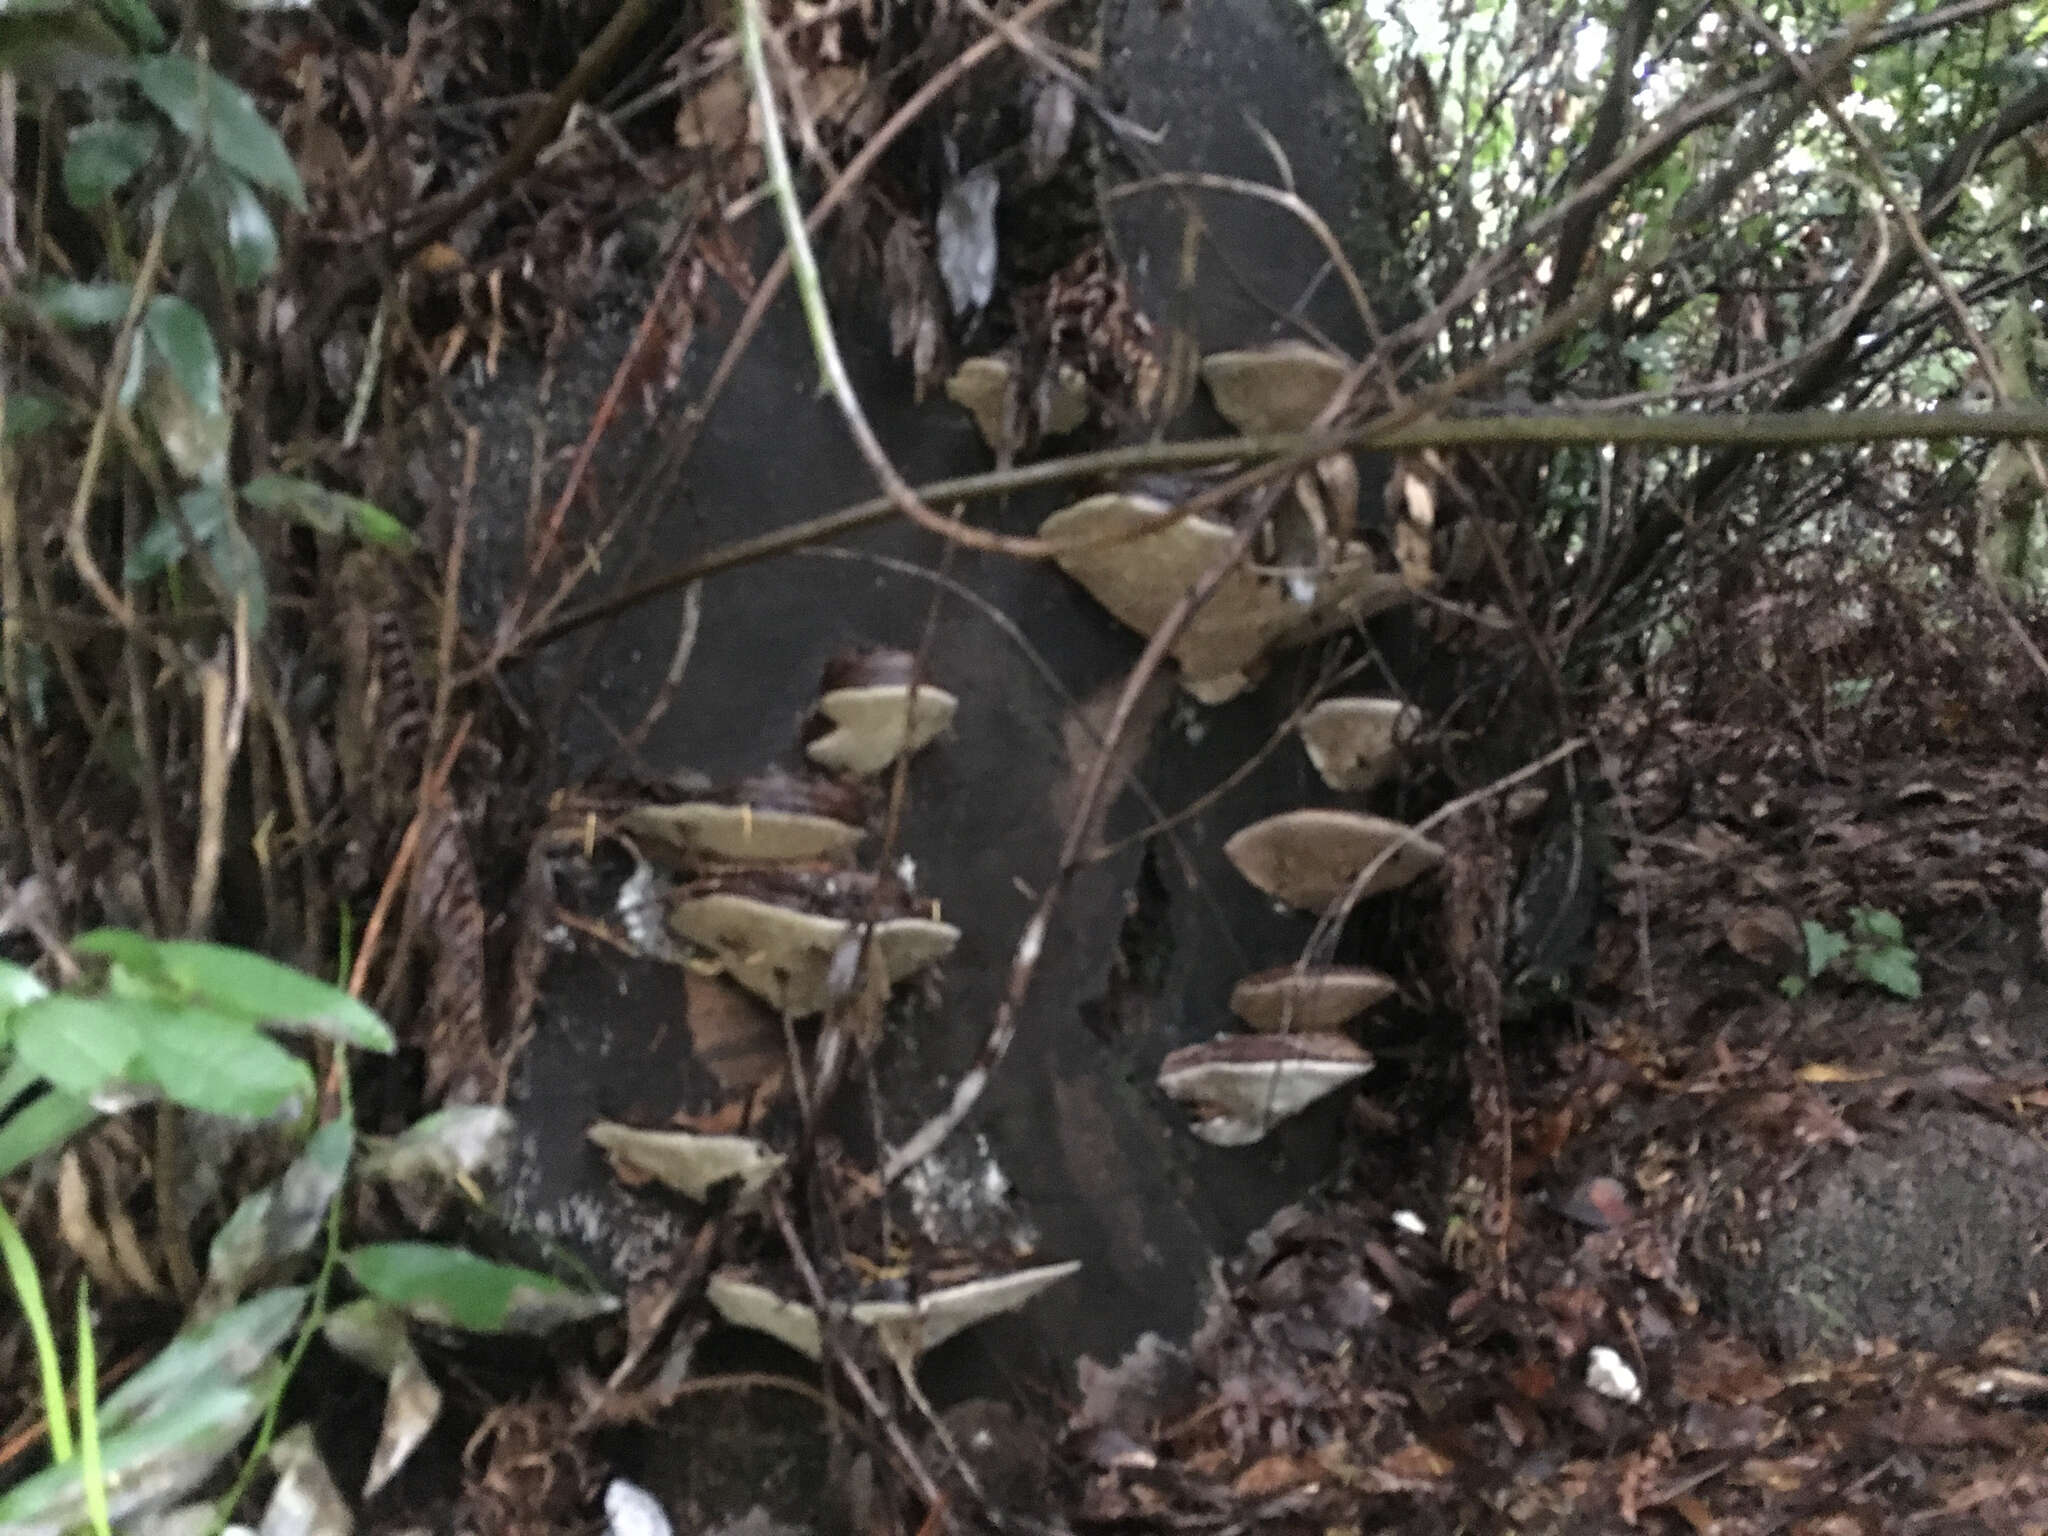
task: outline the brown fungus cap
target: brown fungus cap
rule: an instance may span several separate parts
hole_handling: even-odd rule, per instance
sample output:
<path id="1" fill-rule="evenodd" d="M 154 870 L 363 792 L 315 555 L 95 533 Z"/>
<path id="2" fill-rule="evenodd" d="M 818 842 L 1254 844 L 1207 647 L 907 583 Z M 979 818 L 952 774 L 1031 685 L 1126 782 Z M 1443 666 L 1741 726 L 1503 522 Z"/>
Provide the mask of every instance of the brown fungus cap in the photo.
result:
<path id="1" fill-rule="evenodd" d="M 1397 992 L 1397 985 L 1387 976 L 1370 968 L 1321 966 L 1302 968 L 1289 966 L 1257 973 L 1242 980 L 1233 990 L 1230 1001 L 1233 1012 L 1253 1030 L 1273 1034 L 1316 1034 L 1334 1031 Z"/>
<path id="2" fill-rule="evenodd" d="M 672 803 L 636 806 L 619 817 L 621 831 L 691 860 L 760 863 L 838 861 L 849 856 L 864 834 L 864 805 L 857 789 L 818 775 L 772 770 L 725 788 Z"/>
<path id="3" fill-rule="evenodd" d="M 597 1122 L 586 1131 L 590 1140 L 608 1153 L 618 1164 L 654 1179 L 700 1202 L 719 1186 L 735 1180 L 743 1197 L 759 1189 L 784 1165 L 786 1158 L 752 1137 L 667 1130 L 648 1130 L 611 1122 Z"/>
<path id="4" fill-rule="evenodd" d="M 1202 375 L 1219 412 L 1240 431 L 1253 437 L 1306 431 L 1328 403 L 1351 366 L 1340 356 L 1300 340 L 1286 340 L 1255 348 L 1211 354 L 1202 361 Z"/>
<path id="5" fill-rule="evenodd" d="M 951 953 L 961 934 L 956 927 L 904 909 L 899 898 L 894 912 L 885 901 L 871 907 L 861 893 L 874 887 L 849 874 L 810 882 L 759 870 L 740 877 L 694 883 L 677 894 L 668 914 L 672 932 L 711 954 L 731 979 L 792 1019 L 821 1013 L 832 1002 L 834 963 L 870 910 L 876 915 L 866 963 L 880 966 L 883 980 L 892 987 Z"/>
<path id="6" fill-rule="evenodd" d="M 1242 563 L 1229 571 L 1176 639 L 1172 652 L 1188 689 L 1206 702 L 1221 702 L 1248 686 L 1250 672 L 1268 651 L 1306 637 L 1331 616 L 1360 619 L 1409 600 L 1412 595 L 1395 574 L 1381 571 L 1363 545 L 1347 544 L 1332 561 L 1312 609 L 1293 599 L 1282 580 Z M 1201 515 L 1173 519 L 1171 504 L 1158 497 L 1118 492 L 1089 497 L 1052 515 L 1039 528 L 1047 539 L 1089 540 L 1134 533 L 1140 536 L 1063 553 L 1057 563 L 1119 621 L 1147 637 L 1157 630 L 1187 591 L 1227 553 L 1236 535 L 1223 522 Z"/>
<path id="7" fill-rule="evenodd" d="M 879 774 L 902 757 L 921 750 L 951 725 L 959 707 L 956 696 L 917 675 L 916 658 L 906 651 L 880 649 L 843 656 L 828 664 L 813 723 L 808 730 L 805 751 L 810 760 L 831 771 L 863 778 Z"/>
<path id="8" fill-rule="evenodd" d="M 1360 895 L 1371 895 L 1402 887 L 1442 861 L 1443 848 L 1400 823 L 1355 811 L 1313 807 L 1277 815 L 1244 828 L 1226 842 L 1224 852 L 1241 874 L 1259 889 L 1292 908 L 1320 912 L 1344 895 L 1363 871 L 1387 855 Z"/>
<path id="9" fill-rule="evenodd" d="M 1019 449 L 1023 418 L 1035 403 L 1012 395 L 1018 388 L 1015 359 L 1005 352 L 966 359 L 944 386 L 948 397 L 970 413 L 989 448 L 998 454 Z M 1089 408 L 1087 382 L 1077 369 L 1063 363 L 1052 380 L 1044 402 L 1045 420 L 1039 424 L 1038 437 L 1057 437 L 1079 428 L 1087 419 Z"/>
<path id="10" fill-rule="evenodd" d="M 1363 697 L 1325 699 L 1302 718 L 1298 730 L 1312 765 L 1331 789 L 1357 793 L 1371 789 L 1390 774 L 1399 761 L 1401 748 L 1413 735 L 1420 722 L 1420 712 L 1396 699 Z"/>

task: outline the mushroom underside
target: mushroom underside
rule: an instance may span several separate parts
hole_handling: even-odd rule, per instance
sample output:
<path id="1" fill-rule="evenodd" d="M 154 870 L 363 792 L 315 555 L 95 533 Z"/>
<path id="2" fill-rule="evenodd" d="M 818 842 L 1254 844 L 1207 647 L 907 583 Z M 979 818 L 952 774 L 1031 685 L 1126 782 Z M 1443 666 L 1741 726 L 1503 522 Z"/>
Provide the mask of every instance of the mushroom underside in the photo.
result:
<path id="1" fill-rule="evenodd" d="M 1343 1036 L 1323 1034 L 1225 1038 L 1172 1051 L 1162 1063 L 1157 1082 L 1164 1093 L 1194 1110 L 1193 1130 L 1199 1137 L 1221 1147 L 1250 1145 L 1318 1100 L 1369 1073 L 1374 1058 Z"/>

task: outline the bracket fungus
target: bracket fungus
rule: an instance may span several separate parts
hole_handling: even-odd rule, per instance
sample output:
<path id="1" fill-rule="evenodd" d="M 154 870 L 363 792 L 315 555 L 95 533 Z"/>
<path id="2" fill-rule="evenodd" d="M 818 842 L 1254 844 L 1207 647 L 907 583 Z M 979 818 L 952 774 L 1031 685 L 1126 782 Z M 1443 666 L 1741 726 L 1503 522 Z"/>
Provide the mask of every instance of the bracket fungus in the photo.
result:
<path id="1" fill-rule="evenodd" d="M 911 1299 L 860 1300 L 849 1305 L 846 1313 L 853 1323 L 872 1332 L 886 1353 L 906 1373 L 920 1356 L 980 1322 L 1018 1310 L 1053 1285 L 1080 1271 L 1080 1261 L 1068 1261 L 998 1274 L 929 1290 Z M 727 1323 L 767 1334 L 812 1359 L 823 1359 L 823 1332 L 815 1307 L 785 1298 L 764 1283 L 724 1269 L 708 1280 L 707 1298 Z"/>
<path id="2" fill-rule="evenodd" d="M 1340 356 L 1300 340 L 1285 340 L 1254 348 L 1216 353 L 1204 358 L 1200 370 L 1218 411 L 1245 435 L 1259 436 L 1301 432 L 1313 424 L 1349 371 L 1350 365 Z"/>
<path id="3" fill-rule="evenodd" d="M 825 768 L 857 777 L 870 777 L 929 744 L 951 724 L 959 707 L 955 695 L 916 676 L 916 659 L 904 651 L 879 650 L 838 659 L 828 667 L 814 722 L 805 746 L 807 757 Z"/>
<path id="4" fill-rule="evenodd" d="M 1242 980 L 1233 990 L 1230 1001 L 1233 1012 L 1253 1030 L 1268 1034 L 1323 1034 L 1332 1032 L 1397 992 L 1396 982 L 1381 972 L 1364 967 L 1288 966 L 1257 973 Z"/>
<path id="5" fill-rule="evenodd" d="M 1396 574 L 1381 570 L 1366 547 L 1350 542 L 1334 552 L 1311 607 L 1302 605 L 1279 578 L 1241 563 L 1229 571 L 1176 639 L 1172 650 L 1188 690 L 1203 702 L 1222 702 L 1249 686 L 1249 672 L 1269 650 L 1309 639 L 1332 620 L 1363 619 L 1406 601 L 1413 595 Z M 1057 556 L 1058 564 L 1119 621 L 1145 636 L 1156 632 L 1185 593 L 1225 556 L 1235 536 L 1227 525 L 1202 515 L 1172 518 L 1172 505 L 1157 496 L 1107 492 L 1057 511 L 1040 526 L 1047 539 L 1098 541 L 1125 534 L 1123 542 L 1095 544 Z"/>
<path id="6" fill-rule="evenodd" d="M 743 1198 L 764 1186 L 784 1165 L 787 1159 L 756 1139 L 744 1136 L 641 1129 L 612 1122 L 597 1122 L 588 1129 L 587 1136 L 618 1163 L 646 1175 L 702 1203 L 717 1186 L 736 1180 Z"/>
<path id="7" fill-rule="evenodd" d="M 1373 1056 L 1343 1036 L 1331 1034 L 1228 1036 L 1173 1051 L 1162 1062 L 1157 1081 L 1163 1093 L 1195 1110 L 1194 1134 L 1213 1145 L 1229 1147 L 1255 1144 L 1278 1125 L 1327 1095 L 1363 1077 L 1373 1067 Z"/>
<path id="8" fill-rule="evenodd" d="M 1405 885 L 1442 861 L 1443 848 L 1399 822 L 1359 812 L 1329 808 L 1306 808 L 1273 816 L 1243 828 L 1225 843 L 1224 854 L 1248 881 L 1278 901 L 1301 910 L 1320 911 L 1345 895 L 1362 872 L 1385 857 L 1360 894 L 1374 895 Z"/>
<path id="9" fill-rule="evenodd" d="M 1303 716 L 1298 729 L 1309 759 L 1323 781 L 1333 790 L 1352 792 L 1368 791 L 1387 777 L 1397 763 L 1401 750 L 1420 724 L 1420 711 L 1396 699 L 1364 697 L 1326 699 Z"/>
<path id="10" fill-rule="evenodd" d="M 861 923 L 872 921 L 868 960 L 891 988 L 949 954 L 961 936 L 957 927 L 908 910 L 901 894 L 879 889 L 874 877 L 845 872 L 753 871 L 741 876 L 697 882 L 680 890 L 669 912 L 671 930 L 711 954 L 731 979 L 792 1019 L 823 1012 L 838 991 L 853 995 L 860 983 L 835 988 L 833 970 L 841 952 L 856 940 Z"/>
<path id="11" fill-rule="evenodd" d="M 864 835 L 861 796 L 852 787 L 819 777 L 801 776 L 777 770 L 755 776 L 724 790 L 668 804 L 637 805 L 620 817 L 620 830 L 690 859 L 758 863 L 837 861 L 849 855 Z"/>
<path id="12" fill-rule="evenodd" d="M 949 398 L 969 412 L 986 444 L 999 455 L 1019 449 L 1022 439 L 1058 437 L 1077 429 L 1088 419 L 1089 405 L 1087 381 L 1073 365 L 1061 363 L 1030 400 L 1022 398 L 1016 360 L 1004 352 L 966 359 L 944 386 Z M 1034 433 L 1024 429 L 1027 412 L 1037 415 Z"/>

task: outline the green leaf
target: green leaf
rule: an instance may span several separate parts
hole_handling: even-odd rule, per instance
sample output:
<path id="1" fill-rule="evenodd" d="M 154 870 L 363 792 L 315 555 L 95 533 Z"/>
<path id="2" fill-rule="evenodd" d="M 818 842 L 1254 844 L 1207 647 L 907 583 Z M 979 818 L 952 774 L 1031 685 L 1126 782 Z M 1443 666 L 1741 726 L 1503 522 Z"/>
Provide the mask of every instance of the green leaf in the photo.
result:
<path id="1" fill-rule="evenodd" d="M 261 635 L 266 627 L 268 606 L 267 582 L 261 557 L 239 524 L 230 518 L 219 539 L 208 550 L 220 583 L 226 588 L 219 594 L 224 604 L 231 612 L 241 605 L 246 605 L 248 630 L 252 637 Z"/>
<path id="2" fill-rule="evenodd" d="M 91 89 L 111 86 L 128 74 L 132 52 L 130 45 L 98 15 L 69 3 L 51 4 L 44 0 L 10 0 L 0 12 L 0 70 L 8 70 L 52 93 L 72 88 Z"/>
<path id="3" fill-rule="evenodd" d="M 159 136 L 153 123 L 114 119 L 86 122 L 72 130 L 63 166 L 63 177 L 67 195 L 74 207 L 89 212 L 102 207 L 148 163 L 158 148 Z"/>
<path id="4" fill-rule="evenodd" d="M 389 1053 L 395 1047 L 390 1031 L 375 1012 L 344 991 L 250 950 L 200 941 L 153 941 L 127 930 L 103 929 L 85 933 L 73 942 L 74 950 L 108 956 L 133 970 L 161 977 L 166 983 L 224 1013 L 275 1026 L 316 1033 L 359 1048 Z"/>
<path id="5" fill-rule="evenodd" d="M 98 1111 L 83 1099 L 53 1089 L 19 1110 L 0 1125 L 0 1178 L 7 1177 L 98 1118 Z"/>
<path id="6" fill-rule="evenodd" d="M 163 48 L 167 41 L 163 28 L 143 0 L 99 0 L 100 8 L 142 47 L 153 50 Z"/>
<path id="7" fill-rule="evenodd" d="M 39 1271 L 23 1237 L 4 1207 L 0 1207 L 0 1253 L 37 1355 L 46 1431 L 50 1441 L 53 1460 L 59 1463 L 69 1460 L 72 1447 L 60 1364 L 53 1330 L 50 1324 Z"/>
<path id="8" fill-rule="evenodd" d="M 117 400 L 123 409 L 133 410 L 141 396 L 146 377 L 162 371 L 149 369 L 150 348 L 139 340 L 129 347 L 125 369 L 118 390 Z"/>
<path id="9" fill-rule="evenodd" d="M 254 287 L 278 270 L 280 256 L 279 240 L 273 220 L 248 182 L 238 177 L 229 177 L 221 202 L 221 214 L 237 287 L 246 290 Z"/>
<path id="10" fill-rule="evenodd" d="M 178 255 L 199 251 L 219 272 L 222 285 L 240 291 L 251 290 L 278 268 L 279 236 L 264 203 L 246 179 L 216 160 L 209 160 L 188 180 L 176 204 L 171 234 Z"/>
<path id="11" fill-rule="evenodd" d="M 416 542 L 413 532 L 392 515 L 370 502 L 350 497 L 347 510 L 352 528 L 358 538 L 366 543 L 401 550 L 411 550 Z"/>
<path id="12" fill-rule="evenodd" d="M 198 140 L 202 135 L 222 162 L 261 187 L 280 193 L 298 212 L 306 209 L 304 190 L 288 149 L 246 94 L 212 70 L 180 54 L 163 54 L 138 61 L 133 74 L 144 95 L 186 136 Z"/>
<path id="13" fill-rule="evenodd" d="M 273 1367 L 264 1377 L 244 1386 L 209 1386 L 187 1394 L 118 1435 L 108 1436 L 101 1447 L 110 1518 L 117 1523 L 145 1508 L 171 1504 L 204 1481 L 262 1415 L 281 1367 Z M 86 1494 L 77 1458 L 28 1477 L 0 1497 L 0 1532 L 63 1532 L 87 1519 Z"/>
<path id="14" fill-rule="evenodd" d="M 1888 946 L 1883 948 L 1858 949 L 1854 959 L 1855 968 L 1865 979 L 1901 998 L 1918 999 L 1922 990 L 1915 953 L 1904 946 Z"/>
<path id="15" fill-rule="evenodd" d="M 148 419 L 169 456 L 185 480 L 204 486 L 218 486 L 225 481 L 234 425 L 226 410 L 206 411 L 189 395 L 176 373 L 150 346 L 137 346 L 130 355 L 146 362 L 140 396 Z"/>
<path id="16" fill-rule="evenodd" d="M 244 503 L 266 512 L 290 517 L 321 533 L 337 535 L 343 531 L 347 518 L 342 503 L 348 499 L 311 481 L 272 473 L 256 477 L 242 487 L 241 495 Z"/>
<path id="17" fill-rule="evenodd" d="M 74 939 L 72 947 L 76 951 L 99 956 L 125 968 L 137 977 L 168 984 L 169 977 L 157 942 L 140 933 L 127 929 L 103 928 L 90 931 Z"/>
<path id="18" fill-rule="evenodd" d="M 308 1066 L 248 1022 L 189 1007 L 164 1007 L 142 1036 L 134 1075 L 158 1084 L 172 1101 L 204 1113 L 245 1120 L 266 1119 L 299 1095 L 310 1100 L 314 1083 Z"/>
<path id="19" fill-rule="evenodd" d="M 8 1110 L 43 1083 L 39 1073 L 17 1061 L 10 1060 L 0 1074 L 0 1119 L 4 1119 Z"/>
<path id="20" fill-rule="evenodd" d="M 202 545 L 212 546 L 228 518 L 226 499 L 217 487 L 206 486 L 186 493 L 179 498 L 177 514 L 161 513 L 131 549 L 122 569 L 125 583 L 132 586 L 148 583 L 188 553 L 187 528 Z"/>
<path id="21" fill-rule="evenodd" d="M 487 1105 L 456 1105 L 426 1116 L 395 1137 L 367 1147 L 360 1165 L 361 1176 L 401 1184 L 494 1177 L 501 1173 L 509 1157 L 517 1126 L 515 1117 L 502 1107 Z"/>
<path id="22" fill-rule="evenodd" d="M 351 502 L 347 518 L 356 531 L 356 538 L 368 545 L 382 545 L 387 549 L 411 549 L 419 542 L 411 536 L 413 530 L 371 502 Z"/>
<path id="23" fill-rule="evenodd" d="M 354 1123 L 345 1113 L 320 1128 L 288 1169 L 278 1179 L 244 1199 L 210 1244 L 203 1302 L 238 1297 L 254 1276 L 302 1256 L 318 1239 L 330 1205 L 344 1183 L 354 1146 Z"/>
<path id="24" fill-rule="evenodd" d="M 149 302 L 142 326 L 157 353 L 169 367 L 174 378 L 199 412 L 208 416 L 219 415 L 223 409 L 219 356 L 206 319 L 194 305 L 173 295 L 160 295 Z"/>
<path id="25" fill-rule="evenodd" d="M 330 490 L 310 480 L 268 473 L 251 480 L 241 489 L 244 502 L 272 513 L 293 518 L 320 533 L 338 535 L 350 530 L 366 542 L 408 548 L 414 543 L 411 531 L 373 503 Z"/>
<path id="26" fill-rule="evenodd" d="M 65 410 L 61 402 L 49 396 L 36 393 L 21 392 L 5 396 L 5 438 L 9 441 L 21 439 L 48 428 L 64 419 Z"/>
<path id="27" fill-rule="evenodd" d="M 1806 945 L 1808 979 L 1816 978 L 1835 960 L 1847 951 L 1849 944 L 1847 937 L 1815 921 L 1805 920 L 1801 925 Z"/>
<path id="28" fill-rule="evenodd" d="M 29 303 L 58 326 L 77 329 L 118 324 L 125 317 L 130 300 L 130 289 L 127 284 L 112 282 L 85 283 L 53 279 L 34 285 L 29 294 Z"/>
<path id="29" fill-rule="evenodd" d="M 610 1296 L 576 1291 L 546 1275 L 518 1267 L 499 1264 L 454 1247 L 421 1243 L 390 1243 L 359 1248 L 342 1258 L 356 1282 L 372 1295 L 396 1305 L 418 1320 L 480 1333 L 534 1333 L 613 1310 L 618 1303 Z"/>
<path id="30" fill-rule="evenodd" d="M 256 1374 L 291 1335 L 305 1309 L 310 1287 L 271 1289 L 210 1320 L 189 1324 L 101 1404 L 102 1429 L 112 1432 L 157 1413 L 183 1395 L 224 1381 L 237 1384 Z"/>
<path id="31" fill-rule="evenodd" d="M 76 1319 L 76 1361 L 79 1426 L 80 1473 L 88 1520 L 95 1536 L 112 1536 L 108 1494 L 97 1405 L 97 1364 L 87 1280 L 81 1277 L 77 1294 Z"/>
<path id="32" fill-rule="evenodd" d="M 85 1098 L 124 1075 L 134 1063 L 151 1010 L 148 1004 L 113 998 L 89 998 L 58 994 L 22 1006 L 14 1016 L 14 1045 L 19 1058 L 64 1092 Z"/>
<path id="33" fill-rule="evenodd" d="M 1904 933 L 1902 922 L 1895 914 L 1882 910 L 1857 907 L 1851 911 L 1852 924 L 1858 934 L 1891 944 L 1904 944 Z"/>

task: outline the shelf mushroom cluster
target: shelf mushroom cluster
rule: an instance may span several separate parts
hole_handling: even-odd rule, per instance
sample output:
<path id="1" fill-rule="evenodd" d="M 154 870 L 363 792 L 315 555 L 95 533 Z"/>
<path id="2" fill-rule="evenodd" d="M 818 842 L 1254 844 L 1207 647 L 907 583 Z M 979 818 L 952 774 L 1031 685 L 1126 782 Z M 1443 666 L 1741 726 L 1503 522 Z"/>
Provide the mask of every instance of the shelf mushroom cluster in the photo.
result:
<path id="1" fill-rule="evenodd" d="M 770 769 L 733 785 L 626 810 L 616 820 L 621 833 L 679 873 L 667 907 L 668 930 L 719 971 L 792 1022 L 821 1014 L 842 998 L 894 987 L 948 956 L 962 935 L 898 880 L 856 867 L 856 854 L 868 831 L 868 781 L 930 744 L 952 724 L 959 704 L 954 695 L 918 676 L 914 657 L 901 651 L 873 650 L 833 661 L 801 740 L 807 767 Z M 787 1160 L 759 1137 L 598 1123 L 587 1134 L 622 1170 L 704 1202 L 726 1189 L 744 1206 L 756 1200 Z M 846 1312 L 907 1373 L 921 1353 L 982 1319 L 1015 1309 L 1080 1266 L 1069 1263 L 1025 1268 L 943 1285 L 915 1296 L 853 1300 Z M 818 1310 L 741 1271 L 724 1269 L 709 1280 L 708 1299 L 729 1323 L 769 1334 L 815 1359 L 823 1349 Z"/>
<path id="2" fill-rule="evenodd" d="M 1297 477 L 1274 512 L 1257 559 L 1231 569 L 1174 641 L 1172 652 L 1187 690 L 1203 703 L 1223 702 L 1249 687 L 1265 656 L 1404 603 L 1413 596 L 1413 584 L 1354 537 L 1358 494 L 1356 463 L 1347 452 L 1330 456 Z M 1158 629 L 1185 593 L 1224 556 L 1236 536 L 1228 508 L 1182 515 L 1175 504 L 1187 494 L 1135 486 L 1088 497 L 1051 515 L 1040 527 L 1041 536 L 1077 546 L 1058 556 L 1058 563 L 1121 623 L 1149 637 Z M 1206 357 L 1201 371 L 1218 411 L 1242 432 L 1255 437 L 1299 432 L 1310 428 L 1349 371 L 1343 359 L 1298 341 Z"/>
<path id="3" fill-rule="evenodd" d="M 1248 688 L 1268 655 L 1404 603 L 1432 579 L 1429 562 L 1403 547 L 1400 561 L 1386 566 L 1356 536 L 1359 474 L 1350 453 L 1338 453 L 1295 476 L 1245 559 L 1229 567 L 1172 643 L 1183 686 L 1200 702 L 1221 703 Z M 1341 1031 L 1351 1020 L 1394 993 L 1392 980 L 1362 967 L 1302 966 L 1261 973 L 1237 985 L 1231 1008 L 1253 1033 L 1187 1046 L 1166 1056 L 1157 1079 L 1163 1092 L 1194 1109 L 1194 1133 L 1219 1146 L 1249 1145 L 1313 1102 L 1369 1072 L 1373 1058 Z M 1057 562 L 1121 623 L 1150 638 L 1191 589 L 1218 566 L 1239 537 L 1230 506 L 1187 514 L 1189 485 L 1136 484 L 1084 498 L 1045 519 L 1039 533 L 1066 546 Z M 1345 808 L 1308 808 L 1259 821 L 1230 838 L 1224 852 L 1248 881 L 1286 906 L 1315 911 L 1407 884 L 1441 860 L 1442 850 L 1397 822 Z M 1248 437 L 1296 434 L 1312 428 L 1351 371 L 1345 359 L 1305 342 L 1285 341 L 1206 357 L 1200 371 L 1217 411 Z M 1326 701 L 1303 719 L 1300 733 L 1311 762 L 1330 788 L 1350 795 L 1370 790 L 1390 773 L 1417 723 L 1415 712 L 1393 699 L 1347 698 Z M 992 361 L 963 368 L 950 389 L 1000 455 L 1015 435 L 1004 413 L 1014 408 L 1014 378 Z"/>
<path id="4" fill-rule="evenodd" d="M 806 770 L 773 769 L 735 784 L 666 803 L 637 806 L 620 817 L 621 830 L 677 865 L 685 876 L 668 906 L 668 928 L 738 984 L 793 1021 L 822 1013 L 835 996 L 876 979 L 891 988 L 951 953 L 960 935 L 896 880 L 855 868 L 853 858 L 866 833 L 866 796 L 859 784 L 926 746 L 950 725 L 958 709 L 954 695 L 915 676 L 914 657 L 882 649 L 833 661 L 805 732 Z"/>
<path id="5" fill-rule="evenodd" d="M 1342 1032 L 1346 1025 L 1396 992 L 1394 981 L 1377 971 L 1359 966 L 1299 965 L 1260 972 L 1241 981 L 1232 992 L 1231 1009 L 1253 1033 L 1186 1046 L 1166 1056 L 1157 1079 L 1163 1092 L 1194 1109 L 1194 1133 L 1217 1146 L 1250 1145 L 1317 1100 L 1365 1076 L 1373 1058 Z M 1296 809 L 1251 824 L 1227 841 L 1224 854 L 1254 886 L 1288 907 L 1319 913 L 1339 902 L 1404 886 L 1442 861 L 1443 849 L 1400 823 L 1357 810 L 1333 807 Z M 1326 701 L 1304 716 L 1299 731 L 1312 764 L 1330 788 L 1354 793 L 1378 784 L 1390 774 L 1419 720 L 1413 708 L 1393 699 L 1341 698 Z"/>

